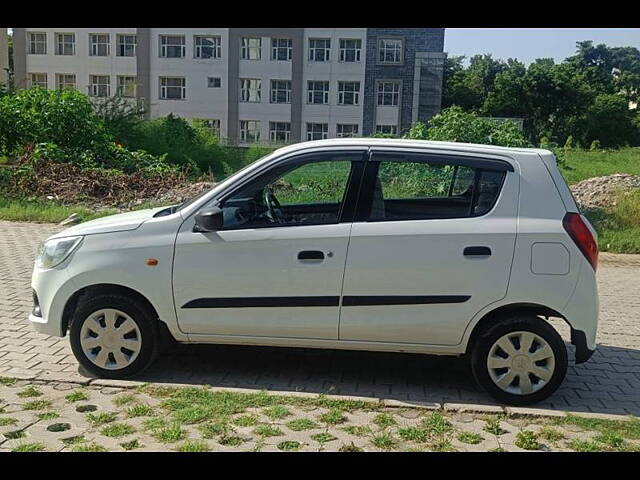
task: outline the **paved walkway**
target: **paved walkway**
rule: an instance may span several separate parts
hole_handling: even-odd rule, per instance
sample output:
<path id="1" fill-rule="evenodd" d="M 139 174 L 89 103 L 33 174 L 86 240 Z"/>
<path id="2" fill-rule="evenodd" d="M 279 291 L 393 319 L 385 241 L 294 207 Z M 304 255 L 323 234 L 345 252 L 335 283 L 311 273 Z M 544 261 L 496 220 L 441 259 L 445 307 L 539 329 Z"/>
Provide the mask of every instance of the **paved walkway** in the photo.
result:
<path id="1" fill-rule="evenodd" d="M 495 404 L 490 397 L 476 388 L 467 363 L 461 359 L 404 354 L 280 348 L 196 345 L 176 347 L 162 357 L 138 380 L 165 383 L 207 384 L 218 387 L 231 387 L 366 396 L 409 401 Z M 571 359 L 567 380 L 549 400 L 535 406 L 549 409 L 640 415 L 640 256 L 601 254 L 598 278 L 600 291 L 601 311 L 597 351 L 588 363 L 576 366 Z M 60 339 L 37 334 L 28 323 L 27 316 L 32 306 L 30 280 L 34 256 L 40 241 L 60 228 L 49 224 L 0 222 L 0 376 L 42 380 L 93 382 L 80 373 L 66 338 Z M 557 323 L 558 330 L 568 339 L 568 328 L 562 323 Z"/>

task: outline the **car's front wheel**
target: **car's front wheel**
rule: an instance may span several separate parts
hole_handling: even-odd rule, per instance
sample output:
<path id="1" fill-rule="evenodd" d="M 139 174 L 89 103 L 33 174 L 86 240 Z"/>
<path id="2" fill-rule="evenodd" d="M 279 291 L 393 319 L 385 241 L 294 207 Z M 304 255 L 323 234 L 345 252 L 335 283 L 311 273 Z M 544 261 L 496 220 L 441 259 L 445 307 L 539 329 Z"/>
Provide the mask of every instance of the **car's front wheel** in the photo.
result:
<path id="1" fill-rule="evenodd" d="M 475 378 L 484 389 L 495 398 L 505 403 L 515 405 L 523 405 L 535 403 L 545 399 L 555 392 L 565 378 L 568 362 L 566 347 L 561 337 L 552 326 L 535 315 L 525 314 L 499 320 L 478 337 L 472 351 L 471 366 Z"/>
<path id="2" fill-rule="evenodd" d="M 70 340 L 73 353 L 83 368 L 99 378 L 126 378 L 140 373 L 152 363 L 158 353 L 159 339 L 157 321 L 146 306 L 136 300 L 120 294 L 103 294 L 91 298 L 81 303 L 75 312 L 70 325 Z"/>

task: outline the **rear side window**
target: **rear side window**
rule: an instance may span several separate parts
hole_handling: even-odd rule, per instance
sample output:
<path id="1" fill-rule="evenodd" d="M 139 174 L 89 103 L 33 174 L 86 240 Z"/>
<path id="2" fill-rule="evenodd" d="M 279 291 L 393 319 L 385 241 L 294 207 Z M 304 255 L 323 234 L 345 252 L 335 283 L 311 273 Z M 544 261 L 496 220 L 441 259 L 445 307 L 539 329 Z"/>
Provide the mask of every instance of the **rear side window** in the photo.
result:
<path id="1" fill-rule="evenodd" d="M 455 218 L 473 217 L 483 215 L 492 209 L 499 195 L 505 176 L 505 171 L 446 162 L 440 159 L 436 162 L 422 161 L 408 161 L 404 158 L 399 159 L 387 158 L 378 162 L 371 162 L 370 168 L 378 170 L 373 183 L 373 194 L 371 200 L 371 209 L 368 217 L 368 221 L 388 221 Z"/>

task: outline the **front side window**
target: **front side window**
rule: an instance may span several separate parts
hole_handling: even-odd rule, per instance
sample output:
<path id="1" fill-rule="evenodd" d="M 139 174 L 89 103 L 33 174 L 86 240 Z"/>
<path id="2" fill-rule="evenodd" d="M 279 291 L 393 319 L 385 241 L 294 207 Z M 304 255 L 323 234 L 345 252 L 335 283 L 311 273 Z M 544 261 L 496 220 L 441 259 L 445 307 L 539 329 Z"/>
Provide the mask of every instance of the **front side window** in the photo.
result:
<path id="1" fill-rule="evenodd" d="M 329 81 L 308 81 L 308 98 L 307 100 L 309 104 L 329 104 Z"/>
<path id="2" fill-rule="evenodd" d="M 287 80 L 271 80 L 271 103 L 284 103 L 286 104 L 291 103 L 291 81 Z"/>
<path id="3" fill-rule="evenodd" d="M 204 59 L 216 59 L 221 58 L 221 37 L 217 36 L 195 36 L 194 46 L 195 50 L 194 54 L 195 58 Z"/>
<path id="4" fill-rule="evenodd" d="M 60 90 L 71 89 L 76 89 L 76 74 L 57 73 L 56 76 L 56 89 Z"/>
<path id="5" fill-rule="evenodd" d="M 291 127 L 291 122 L 269 122 L 269 131 L 270 137 L 269 139 L 271 143 L 290 143 Z"/>
<path id="6" fill-rule="evenodd" d="M 385 154 L 380 162 L 372 162 L 371 168 L 378 168 L 377 179 L 373 188 L 369 221 L 389 221 L 461 218 L 483 215 L 493 207 L 502 186 L 505 172 L 456 164 L 447 164 L 445 160 L 441 162 L 409 161 L 402 157 L 393 158 L 393 154 Z"/>
<path id="7" fill-rule="evenodd" d="M 184 77 L 160 77 L 160 99 L 175 100 L 184 100 L 186 97 L 186 82 Z"/>
<path id="8" fill-rule="evenodd" d="M 46 73 L 31 73 L 30 76 L 30 86 L 38 86 L 44 88 L 48 88 L 47 75 Z"/>
<path id="9" fill-rule="evenodd" d="M 136 53 L 137 36 L 134 34 L 118 34 L 116 38 L 117 44 L 117 51 L 116 55 L 123 57 L 134 57 Z"/>
<path id="10" fill-rule="evenodd" d="M 396 81 L 382 81 L 378 83 L 377 94 L 377 104 L 381 106 L 397 106 L 399 102 L 400 82 Z"/>
<path id="11" fill-rule="evenodd" d="M 291 61 L 292 57 L 292 40 L 290 39 L 272 38 L 271 41 L 271 60 L 278 61 Z"/>
<path id="12" fill-rule="evenodd" d="M 328 123 L 306 123 L 307 131 L 307 140 L 311 141 L 312 140 L 318 140 L 327 139 L 328 135 Z"/>
<path id="13" fill-rule="evenodd" d="M 256 143 L 260 141 L 260 136 L 259 121 L 255 120 L 240 120 L 240 141 L 244 143 Z"/>
<path id="14" fill-rule="evenodd" d="M 90 56 L 109 56 L 110 52 L 110 38 L 109 34 L 89 34 L 89 40 L 90 44 L 89 53 Z"/>
<path id="15" fill-rule="evenodd" d="M 108 97 L 110 94 L 110 75 L 90 75 L 89 90 L 89 95 L 96 97 Z"/>
<path id="16" fill-rule="evenodd" d="M 184 35 L 160 35 L 160 57 L 165 58 L 181 58 L 185 57 L 186 48 L 185 45 L 185 39 Z"/>
<path id="17" fill-rule="evenodd" d="M 261 37 L 243 37 L 241 40 L 241 58 L 245 60 L 261 60 Z"/>
<path id="18" fill-rule="evenodd" d="M 261 79 L 240 79 L 240 102 L 247 102 L 256 103 L 261 101 Z"/>
<path id="19" fill-rule="evenodd" d="M 56 33 L 56 55 L 75 55 L 75 33 Z"/>
<path id="20" fill-rule="evenodd" d="M 224 217 L 224 229 L 296 226 L 330 224 L 338 222 L 352 167 L 352 161 L 362 159 L 362 153 L 356 154 L 325 154 L 296 162 L 274 167 L 234 193 L 220 204 Z"/>
<path id="21" fill-rule="evenodd" d="M 360 82 L 338 82 L 338 105 L 359 105 Z"/>
<path id="22" fill-rule="evenodd" d="M 46 44 L 46 32 L 29 32 L 28 35 L 29 50 L 29 54 L 38 55 L 44 55 L 47 53 Z"/>
<path id="23" fill-rule="evenodd" d="M 359 131 L 359 124 L 337 124 L 336 129 L 336 134 L 337 138 L 349 138 L 357 136 Z"/>
<path id="24" fill-rule="evenodd" d="M 340 44 L 340 55 L 339 62 L 361 62 L 361 48 L 362 41 L 359 39 L 340 39 L 339 46 Z"/>
<path id="25" fill-rule="evenodd" d="M 318 62 L 326 62 L 330 61 L 331 39 L 309 39 L 309 55 L 308 57 L 309 61 Z"/>
<path id="26" fill-rule="evenodd" d="M 402 44 L 402 39 L 379 39 L 379 63 L 402 63 L 403 59 Z"/>
<path id="27" fill-rule="evenodd" d="M 136 97 L 136 80 L 137 80 L 135 76 L 118 76 L 117 79 L 118 82 L 117 91 L 118 96 L 130 98 Z"/>

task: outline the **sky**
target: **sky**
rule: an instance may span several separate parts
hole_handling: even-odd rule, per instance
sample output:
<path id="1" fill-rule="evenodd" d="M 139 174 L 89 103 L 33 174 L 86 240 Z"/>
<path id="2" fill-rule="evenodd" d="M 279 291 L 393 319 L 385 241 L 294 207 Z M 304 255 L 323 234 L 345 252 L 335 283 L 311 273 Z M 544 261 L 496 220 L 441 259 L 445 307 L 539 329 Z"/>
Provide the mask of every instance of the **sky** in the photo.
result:
<path id="1" fill-rule="evenodd" d="M 516 58 L 527 65 L 537 58 L 546 58 L 551 57 L 560 62 L 575 53 L 575 46 L 577 41 L 593 40 L 594 44 L 604 43 L 608 46 L 634 46 L 640 50 L 640 28 L 446 28 L 445 33 L 445 50 L 450 56 L 464 55 L 469 57 L 475 54 L 491 53 L 493 57 L 499 59 Z"/>

